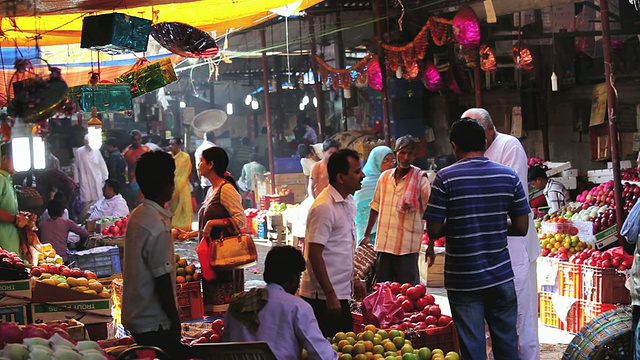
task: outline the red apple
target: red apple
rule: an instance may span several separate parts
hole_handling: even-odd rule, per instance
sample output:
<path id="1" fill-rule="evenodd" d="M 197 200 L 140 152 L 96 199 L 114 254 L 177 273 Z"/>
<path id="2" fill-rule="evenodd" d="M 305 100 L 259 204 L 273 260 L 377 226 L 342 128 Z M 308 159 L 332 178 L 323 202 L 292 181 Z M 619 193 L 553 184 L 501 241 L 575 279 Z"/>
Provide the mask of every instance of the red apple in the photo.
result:
<path id="1" fill-rule="evenodd" d="M 425 294 L 423 298 L 427 300 L 427 304 L 430 305 L 436 304 L 435 303 L 435 297 L 433 295 L 429 294 Z"/>
<path id="2" fill-rule="evenodd" d="M 412 287 L 414 285 L 407 283 L 401 285 L 401 293 L 402 295 L 406 295 L 408 289 Z"/>
<path id="3" fill-rule="evenodd" d="M 429 314 L 434 316 L 436 317 L 440 317 L 441 315 L 441 310 L 439 306 L 437 305 L 431 305 L 429 308 Z"/>
<path id="4" fill-rule="evenodd" d="M 418 289 L 420 294 L 419 297 L 423 297 L 426 293 L 427 289 L 424 285 L 420 284 L 419 284 L 414 287 L 417 289 Z"/>
<path id="5" fill-rule="evenodd" d="M 392 282 L 389 287 L 391 291 L 394 295 L 400 294 L 401 292 L 401 284 L 397 282 Z"/>
<path id="6" fill-rule="evenodd" d="M 452 320 L 451 316 L 443 315 L 438 319 L 437 325 L 441 327 L 448 325 Z"/>
<path id="7" fill-rule="evenodd" d="M 420 289 L 419 289 L 416 287 L 410 287 L 406 292 L 406 296 L 410 299 L 414 301 L 418 299 L 422 296 L 420 293 Z"/>
<path id="8" fill-rule="evenodd" d="M 405 312 L 410 312 L 414 310 L 414 306 L 413 302 L 409 300 L 406 300 L 401 303 L 401 306 Z"/>
<path id="9" fill-rule="evenodd" d="M 430 315 L 426 317 L 424 321 L 427 325 L 437 324 L 438 319 L 434 316 L 432 315 Z"/>
<path id="10" fill-rule="evenodd" d="M 417 310 L 421 310 L 425 308 L 428 304 L 429 306 L 427 299 L 425 298 L 418 298 L 414 303 L 415 307 Z"/>

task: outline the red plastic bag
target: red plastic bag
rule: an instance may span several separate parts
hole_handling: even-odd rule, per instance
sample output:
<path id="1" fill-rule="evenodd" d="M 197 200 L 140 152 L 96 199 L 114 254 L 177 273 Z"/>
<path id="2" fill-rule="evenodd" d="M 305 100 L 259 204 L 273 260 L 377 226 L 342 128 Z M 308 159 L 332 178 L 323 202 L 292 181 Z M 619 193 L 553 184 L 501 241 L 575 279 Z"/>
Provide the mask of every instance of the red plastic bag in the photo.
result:
<path id="1" fill-rule="evenodd" d="M 363 320 L 365 324 L 371 324 L 377 327 L 384 324 L 388 325 L 398 323 L 404 318 L 404 310 L 395 302 L 396 298 L 391 291 L 390 288 L 382 283 L 374 285 L 375 291 L 364 299 L 362 303 Z"/>
<path id="2" fill-rule="evenodd" d="M 217 276 L 215 271 L 210 265 L 210 260 L 212 257 L 212 252 L 214 249 L 211 243 L 211 239 L 209 236 L 205 236 L 196 247 L 196 252 L 201 265 L 201 270 L 204 281 L 211 281 L 215 280 Z"/>
<path id="3" fill-rule="evenodd" d="M 629 263 L 633 263 L 634 256 L 627 254 L 624 250 L 622 246 L 618 246 L 616 247 L 612 248 L 605 251 L 603 252 L 609 253 L 613 257 L 622 257 L 623 261 L 628 261 Z"/>

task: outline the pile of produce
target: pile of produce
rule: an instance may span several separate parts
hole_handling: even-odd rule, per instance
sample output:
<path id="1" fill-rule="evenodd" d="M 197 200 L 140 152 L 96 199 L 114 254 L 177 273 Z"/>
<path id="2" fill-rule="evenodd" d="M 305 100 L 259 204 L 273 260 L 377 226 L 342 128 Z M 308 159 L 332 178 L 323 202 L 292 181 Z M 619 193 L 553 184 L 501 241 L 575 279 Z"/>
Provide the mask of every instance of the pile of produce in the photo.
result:
<path id="1" fill-rule="evenodd" d="M 196 339 L 191 340 L 187 338 L 183 338 L 182 341 L 185 344 L 193 345 L 197 344 L 206 343 L 219 343 L 224 332 L 224 321 L 221 319 L 217 319 L 213 321 L 210 330 L 203 331 L 197 335 Z"/>
<path id="2" fill-rule="evenodd" d="M 275 203 L 271 203 L 267 213 L 270 215 L 280 215 L 289 209 L 294 208 L 298 206 L 298 204 L 293 204 L 279 203 L 281 204 Z"/>
<path id="3" fill-rule="evenodd" d="M 27 279 L 29 275 L 28 271 L 24 262 L 17 254 L 0 249 L 0 280 L 8 281 L 13 280 L 18 280 Z"/>
<path id="4" fill-rule="evenodd" d="M 128 221 L 128 216 L 123 218 L 104 218 L 97 221 L 98 225 L 99 223 L 102 229 L 101 234 L 105 236 L 111 236 L 116 237 L 125 235 Z M 105 224 L 110 224 L 112 223 L 114 224 L 107 227 Z"/>
<path id="5" fill-rule="evenodd" d="M 414 349 L 410 340 L 406 339 L 404 333 L 399 330 L 378 330 L 374 325 L 367 325 L 363 332 L 356 334 L 352 332 L 345 333 L 341 332 L 337 333 L 332 339 L 331 343 L 333 348 L 339 355 L 339 360 L 368 360 L 372 359 L 405 360 L 459 360 L 459 355 L 453 351 L 446 354 L 440 349 L 431 350 L 426 347 L 418 349 Z M 305 358 L 304 351 L 302 357 Z"/>
<path id="6" fill-rule="evenodd" d="M 201 273 L 197 271 L 196 265 L 191 264 L 189 266 L 187 260 L 183 258 L 176 254 L 175 256 L 176 264 L 176 283 L 181 284 L 195 281 L 199 281 L 201 278 Z"/>
<path id="7" fill-rule="evenodd" d="M 569 260 L 570 254 L 575 254 L 586 249 L 591 249 L 592 244 L 581 241 L 579 237 L 575 235 L 556 233 L 548 233 L 546 234 L 540 234 L 539 237 L 541 248 L 541 256 L 557 257 L 561 260 Z"/>
<path id="8" fill-rule="evenodd" d="M 72 268 L 62 265 L 48 264 L 31 268 L 31 276 L 36 278 L 36 280 L 46 284 L 98 296 L 110 299 L 111 295 L 108 291 L 97 279 L 97 275 L 90 271 L 83 270 L 76 268 Z"/>
<path id="9" fill-rule="evenodd" d="M 435 299 L 433 295 L 426 293 L 426 288 L 423 284 L 413 285 L 409 283 L 401 284 L 397 282 L 387 282 L 385 283 L 396 297 L 396 303 L 404 309 L 405 317 L 399 324 L 381 324 L 381 329 L 404 330 L 412 329 L 417 330 L 429 329 L 439 327 L 444 327 L 448 325 L 452 322 L 452 318 L 446 315 L 442 315 L 440 307 L 435 303 Z"/>
<path id="10" fill-rule="evenodd" d="M 44 264 L 42 263 L 51 264 L 63 264 L 63 258 L 59 255 L 56 252 L 52 245 L 48 243 L 44 244 L 36 245 L 36 249 L 38 252 L 38 264 Z"/>
<path id="11" fill-rule="evenodd" d="M 587 208 L 594 205 L 601 206 L 607 205 L 611 208 L 615 208 L 615 197 L 613 180 L 611 180 L 593 188 L 590 190 L 586 190 L 577 196 L 576 200 L 579 202 L 583 202 L 583 208 Z M 622 194 L 624 203 L 623 207 L 626 213 L 630 210 L 637 201 L 640 196 L 640 188 L 637 184 L 625 183 L 624 182 Z"/>
<path id="12" fill-rule="evenodd" d="M 602 268 L 614 268 L 618 270 L 623 271 L 631 268 L 632 263 L 632 259 L 626 259 L 620 255 L 612 255 L 612 253 L 608 251 L 603 252 L 592 249 L 588 249 L 579 252 L 568 259 L 569 262 L 575 264 L 585 265 Z"/>
<path id="13" fill-rule="evenodd" d="M 637 169 L 633 167 L 625 169 L 621 169 L 621 176 L 622 180 L 640 182 L 640 177 Z"/>

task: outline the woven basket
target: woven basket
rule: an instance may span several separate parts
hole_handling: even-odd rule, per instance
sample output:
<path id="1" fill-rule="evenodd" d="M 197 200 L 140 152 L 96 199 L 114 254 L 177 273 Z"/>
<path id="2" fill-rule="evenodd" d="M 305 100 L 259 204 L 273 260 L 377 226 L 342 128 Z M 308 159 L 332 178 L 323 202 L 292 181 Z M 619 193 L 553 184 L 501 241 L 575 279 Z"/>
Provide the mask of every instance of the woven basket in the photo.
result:
<path id="1" fill-rule="evenodd" d="M 625 306 L 603 313 L 584 326 L 567 347 L 562 358 L 564 360 L 588 360 L 611 359 L 630 359 L 634 358 L 630 352 L 634 331 L 632 328 L 632 312 L 630 306 Z"/>

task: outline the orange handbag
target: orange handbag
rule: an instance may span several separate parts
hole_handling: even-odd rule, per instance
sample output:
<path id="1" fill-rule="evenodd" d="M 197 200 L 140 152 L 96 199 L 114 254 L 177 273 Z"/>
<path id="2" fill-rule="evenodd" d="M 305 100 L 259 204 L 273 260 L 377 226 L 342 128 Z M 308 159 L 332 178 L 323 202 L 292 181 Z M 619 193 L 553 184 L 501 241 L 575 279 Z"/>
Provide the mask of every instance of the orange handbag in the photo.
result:
<path id="1" fill-rule="evenodd" d="M 238 228 L 234 221 L 230 220 L 237 234 L 225 237 L 222 236 L 218 239 L 211 239 L 210 245 L 211 251 L 210 266 L 217 270 L 232 270 L 244 268 L 257 264 L 257 251 L 251 235 L 243 234 Z"/>

